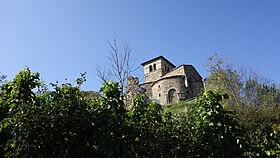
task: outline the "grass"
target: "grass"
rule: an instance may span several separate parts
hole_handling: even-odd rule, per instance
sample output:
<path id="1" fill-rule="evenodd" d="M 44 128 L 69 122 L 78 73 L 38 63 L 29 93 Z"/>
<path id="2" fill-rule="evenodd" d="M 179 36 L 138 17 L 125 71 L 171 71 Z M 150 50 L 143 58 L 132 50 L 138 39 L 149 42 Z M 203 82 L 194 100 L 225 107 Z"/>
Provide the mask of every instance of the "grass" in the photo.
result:
<path id="1" fill-rule="evenodd" d="M 179 113 L 186 112 L 188 110 L 188 106 L 192 105 L 194 103 L 192 102 L 181 102 L 177 103 L 163 106 L 162 105 L 164 112 Z"/>

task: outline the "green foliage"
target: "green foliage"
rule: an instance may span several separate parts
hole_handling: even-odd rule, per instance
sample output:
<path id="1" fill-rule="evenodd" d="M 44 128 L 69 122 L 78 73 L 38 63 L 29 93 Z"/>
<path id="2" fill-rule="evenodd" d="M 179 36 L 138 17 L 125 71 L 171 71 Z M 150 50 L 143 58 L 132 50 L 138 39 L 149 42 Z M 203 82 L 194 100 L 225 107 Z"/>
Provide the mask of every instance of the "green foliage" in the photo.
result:
<path id="1" fill-rule="evenodd" d="M 76 79 L 77 86 L 78 88 L 86 81 L 86 77 L 84 76 L 86 76 L 86 72 L 84 72 L 80 74 L 81 76 L 80 77 Z"/>
<path id="2" fill-rule="evenodd" d="M 184 102 L 180 102 L 178 103 L 172 104 L 163 106 L 163 110 L 166 112 L 170 112 L 176 114 L 186 112 L 189 110 L 189 106 L 190 107 L 195 103 Z"/>
<path id="3" fill-rule="evenodd" d="M 29 121 L 29 118 L 32 113 L 35 112 L 36 107 L 30 105 L 37 101 L 35 94 L 32 89 L 40 87 L 39 77 L 39 73 L 31 73 L 29 69 L 30 68 L 26 68 L 18 74 L 12 82 L 8 82 L 4 83 L 1 87 L 1 98 L 0 102 L 1 110 L 1 121 L 0 128 L 1 136 L 6 136 L 6 138 L 2 138 L 1 142 L 2 146 L 1 151 L 2 152 L 6 142 L 8 146 L 12 146 L 14 140 L 7 141 L 9 138 L 17 136 L 19 131 L 21 127 L 28 125 L 25 121 Z M 14 154 L 19 153 L 16 150 Z"/>
<path id="4" fill-rule="evenodd" d="M 110 81 L 103 84 L 100 90 L 102 95 L 99 99 L 99 101 L 92 104 L 92 108 L 91 110 L 94 117 L 94 122 L 95 128 L 94 135 L 95 147 L 100 155 L 107 157 L 126 157 L 129 151 L 128 149 L 127 138 L 129 135 L 129 130 L 125 124 L 125 114 L 124 103 L 120 100 L 120 96 L 119 85 L 115 82 Z"/>
<path id="5" fill-rule="evenodd" d="M 206 89 L 214 91 L 221 93 L 226 93 L 229 95 L 229 99 L 225 102 L 229 105 L 235 104 L 239 104 L 240 98 L 239 94 L 242 88 L 243 84 L 241 80 L 241 70 L 237 69 L 235 69 L 233 64 L 231 61 L 227 61 L 221 58 L 216 54 L 212 55 L 214 56 L 209 57 L 206 63 L 207 70 L 210 74 L 208 78 L 206 78 Z"/>
<path id="6" fill-rule="evenodd" d="M 208 71 L 210 75 L 206 80 L 206 89 L 208 89 L 222 93 L 226 93 L 230 96 L 227 102 L 226 102 L 228 106 L 241 105 L 243 104 L 251 106 L 278 106 L 280 103 L 279 97 L 280 95 L 280 90 L 279 85 L 268 79 L 264 77 L 257 72 L 251 69 L 244 66 L 234 66 L 235 64 L 230 61 L 220 57 L 216 54 L 209 58 L 206 64 Z"/>
<path id="7" fill-rule="evenodd" d="M 92 102 L 98 100 L 101 96 L 102 95 L 98 92 L 92 91 L 83 91 L 81 92 L 82 94 L 85 98 L 87 100 L 90 102 Z"/>
<path id="8" fill-rule="evenodd" d="M 191 157 L 193 150 L 193 142 L 191 136 L 193 132 L 191 128 L 193 124 L 193 115 L 189 109 L 187 114 L 173 115 L 169 112 L 163 113 L 163 110 L 161 106 L 155 102 L 148 103 L 144 101 L 144 96 L 140 96 L 135 98 L 132 104 L 132 107 L 128 113 L 127 121 L 130 128 L 133 129 L 131 134 L 132 138 L 130 143 L 132 152 L 131 156 L 133 157 L 137 156 L 142 157 Z"/>
<path id="9" fill-rule="evenodd" d="M 280 107 L 276 106 L 263 106 L 265 105 L 257 106 L 253 106 L 241 105 L 239 106 L 234 106 L 226 107 L 226 109 L 233 111 L 235 111 L 237 117 L 240 124 L 245 127 L 249 132 L 253 132 L 260 128 L 266 127 L 267 125 L 280 124 Z"/>
<path id="10" fill-rule="evenodd" d="M 4 81 L 5 83 L 6 76 L 1 74 L 1 71 L 0 73 L 0 83 L 1 85 Z"/>
<path id="11" fill-rule="evenodd" d="M 39 78 L 39 73 L 31 73 L 29 68 L 25 68 L 12 80 L 1 85 L 0 102 L 1 121 L 0 126 L 0 157 L 124 157 L 247 157 L 279 157 L 279 122 L 270 120 L 265 122 L 259 129 L 257 124 L 243 124 L 232 112 L 225 110 L 221 103 L 229 96 L 207 91 L 198 98 L 196 103 L 186 105 L 182 103 L 176 104 L 177 108 L 169 107 L 163 111 L 162 106 L 154 102 L 147 102 L 142 95 L 133 100 L 130 111 L 125 110 L 118 83 L 109 81 L 102 86 L 100 90 L 101 95 L 83 92 L 79 88 L 86 78 L 83 74 L 77 80 L 77 86 L 66 84 L 59 85 L 52 84 L 54 91 L 46 91 L 45 86 Z M 253 128 L 248 133 L 244 132 L 243 126 Z"/>
<path id="12" fill-rule="evenodd" d="M 221 92 L 226 92 L 230 96 L 229 100 L 225 102 L 225 108 L 236 113 L 237 118 L 240 125 L 245 127 L 250 137 L 249 141 L 251 148 L 249 152 L 247 152 L 247 156 L 252 157 L 260 156 L 261 157 L 278 155 L 279 158 L 279 143 L 279 139 L 276 139 L 275 135 L 275 131 L 272 130 L 274 125 L 280 125 L 280 87 L 272 81 L 264 77 L 254 70 L 241 66 L 237 67 L 232 63 L 221 58 L 216 54 L 209 58 L 207 65 L 210 75 L 207 79 L 207 88 Z"/>
<path id="13" fill-rule="evenodd" d="M 277 125 L 270 126 L 268 125 L 265 127 L 259 128 L 253 133 L 251 133 L 251 140 L 252 145 L 254 148 L 254 156 L 259 157 L 280 157 L 280 126 L 279 124 Z"/>
<path id="14" fill-rule="evenodd" d="M 231 112 L 224 110 L 221 104 L 222 98 L 228 98 L 227 94 L 222 96 L 218 94 L 211 91 L 205 91 L 203 95 L 197 100 L 197 104 L 198 108 L 197 112 L 197 116 L 195 120 L 195 128 L 197 132 L 195 134 L 196 144 L 200 144 L 199 145 L 196 152 L 197 156 L 202 157 L 242 157 L 244 153 L 244 149 L 246 146 L 245 136 L 241 128 Z"/>
<path id="15" fill-rule="evenodd" d="M 160 105 L 155 102 L 153 102 L 149 104 L 145 102 L 144 97 L 145 96 L 139 96 L 133 100 L 132 106 L 131 110 L 127 113 L 127 120 L 129 127 L 133 129 L 131 144 L 132 150 L 134 155 L 137 155 L 141 157 L 162 157 L 162 146 L 160 138 L 160 127 L 162 124 L 162 116 L 161 114 L 162 110 Z"/>
<path id="16" fill-rule="evenodd" d="M 86 110 L 88 106 L 83 100 L 82 96 L 77 88 L 69 85 L 63 85 L 59 87 L 55 85 L 55 91 L 45 95 L 32 92 L 34 88 L 39 89 L 41 84 L 38 73 L 31 73 L 29 69 L 26 68 L 18 74 L 13 81 L 3 85 L 2 90 L 2 94 L 5 104 L 9 109 L 7 112 L 6 117 L 2 121 L 1 126 L 8 130 L 11 136 L 7 142 L 5 147 L 6 157 L 69 157 L 69 155 L 75 156 L 87 154 L 88 142 L 87 136 L 91 136 L 92 129 L 91 114 Z"/>

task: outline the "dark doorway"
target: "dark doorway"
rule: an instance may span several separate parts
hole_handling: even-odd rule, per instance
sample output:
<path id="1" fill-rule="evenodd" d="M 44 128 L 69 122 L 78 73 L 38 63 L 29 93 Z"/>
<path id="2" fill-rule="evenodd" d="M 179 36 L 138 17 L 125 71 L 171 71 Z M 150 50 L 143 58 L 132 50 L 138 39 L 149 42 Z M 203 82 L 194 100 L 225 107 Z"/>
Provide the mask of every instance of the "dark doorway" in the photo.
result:
<path id="1" fill-rule="evenodd" d="M 170 89 L 168 93 L 168 104 L 175 103 L 177 102 L 177 98 L 176 91 L 175 89 Z"/>

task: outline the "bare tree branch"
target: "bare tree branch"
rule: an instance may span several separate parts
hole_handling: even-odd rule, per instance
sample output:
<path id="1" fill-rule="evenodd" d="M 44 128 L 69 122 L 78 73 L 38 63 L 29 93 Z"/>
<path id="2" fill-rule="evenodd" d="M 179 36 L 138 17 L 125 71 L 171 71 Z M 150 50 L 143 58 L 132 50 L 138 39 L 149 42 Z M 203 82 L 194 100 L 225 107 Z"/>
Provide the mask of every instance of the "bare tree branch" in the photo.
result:
<path id="1" fill-rule="evenodd" d="M 122 92 L 124 92 L 124 89 L 127 77 L 134 71 L 136 71 L 139 67 L 138 68 L 134 68 L 134 63 L 130 62 L 132 61 L 132 57 L 131 55 L 133 50 L 131 46 L 128 42 L 124 42 L 120 50 L 119 47 L 116 36 L 113 35 L 112 40 L 113 41 L 107 41 L 108 47 L 108 56 L 106 56 L 107 62 L 108 62 L 106 68 L 102 68 L 99 66 L 96 67 L 97 76 L 104 82 L 108 82 L 110 78 L 110 80 L 114 80 L 118 82 L 120 84 Z"/>
<path id="2" fill-rule="evenodd" d="M 102 67 L 98 65 L 96 65 L 96 72 L 97 76 L 101 79 L 102 82 L 106 82 L 107 83 L 110 79 L 111 81 L 110 72 L 107 72 L 110 70 L 108 70 L 104 67 Z"/>

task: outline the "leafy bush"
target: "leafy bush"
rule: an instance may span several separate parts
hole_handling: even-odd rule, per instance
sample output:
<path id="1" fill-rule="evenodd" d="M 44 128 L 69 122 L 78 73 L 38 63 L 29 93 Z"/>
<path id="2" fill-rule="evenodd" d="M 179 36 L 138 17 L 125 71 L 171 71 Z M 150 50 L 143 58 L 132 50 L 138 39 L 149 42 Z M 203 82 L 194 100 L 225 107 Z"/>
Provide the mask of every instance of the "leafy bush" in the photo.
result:
<path id="1" fill-rule="evenodd" d="M 78 88 L 85 80 L 84 76 L 77 80 L 77 87 L 66 83 L 59 86 L 53 83 L 54 91 L 47 91 L 39 78 L 39 73 L 31 73 L 29 68 L 25 68 L 12 80 L 1 85 L 0 98 L 0 109 L 1 115 L 0 122 L 0 157 L 123 157 L 247 157 L 279 156 L 279 128 L 276 124 L 257 128 L 257 125 L 253 124 L 256 130 L 245 132 L 243 126 L 233 113 L 224 109 L 221 103 L 222 99 L 228 97 L 211 91 L 205 91 L 203 95 L 198 98 L 195 104 L 190 104 L 184 108 L 184 112 L 174 114 L 163 110 L 161 106 L 155 102 L 147 102 L 142 95 L 133 100 L 130 111 L 125 110 L 123 101 L 121 99 L 119 84 L 115 82 L 104 83 L 100 90 L 101 95 L 92 99 Z"/>
<path id="2" fill-rule="evenodd" d="M 251 132 L 250 135 L 251 139 L 251 143 L 254 150 L 253 151 L 251 154 L 255 156 L 253 157 L 280 157 L 280 126 L 275 124 L 276 125 L 267 125 L 257 129 L 255 132 Z"/>
<path id="3" fill-rule="evenodd" d="M 197 102 L 197 106 L 198 106 L 196 119 L 195 120 L 195 127 L 196 131 L 195 136 L 195 143 L 200 145 L 196 149 L 196 156 L 203 157 L 243 157 L 246 150 L 247 145 L 245 136 L 246 136 L 242 129 L 239 125 L 232 112 L 227 111 L 223 109 L 222 105 L 220 103 L 223 98 L 228 98 L 227 94 L 222 96 L 218 94 L 211 91 L 205 91 L 203 95 L 198 98 Z"/>
<path id="4" fill-rule="evenodd" d="M 6 157 L 64 157 L 84 155 L 91 150 L 86 150 L 93 147 L 88 146 L 88 141 L 91 137 L 92 129 L 91 115 L 88 110 L 87 112 L 88 106 L 84 101 L 78 88 L 67 85 L 66 84 L 59 87 L 55 85 L 55 91 L 47 94 L 37 92 L 37 93 L 34 92 L 34 88 L 40 89 L 41 84 L 38 73 L 31 73 L 29 69 L 26 68 L 18 74 L 12 82 L 7 82 L 2 86 L 1 101 L 1 108 L 7 108 L 8 110 L 1 114 L 7 115 L 2 120 L 1 126 L 2 132 L 8 131 L 10 136 L 5 147 Z"/>

